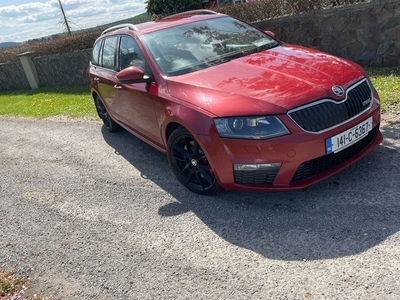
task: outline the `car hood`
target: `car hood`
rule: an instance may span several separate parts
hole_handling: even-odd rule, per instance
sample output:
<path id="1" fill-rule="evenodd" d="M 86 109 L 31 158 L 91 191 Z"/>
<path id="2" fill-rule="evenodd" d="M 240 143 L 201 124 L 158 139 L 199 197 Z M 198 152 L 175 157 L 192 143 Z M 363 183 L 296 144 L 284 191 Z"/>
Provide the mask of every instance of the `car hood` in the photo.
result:
<path id="1" fill-rule="evenodd" d="M 337 85 L 346 88 L 366 75 L 361 67 L 349 61 L 315 50 L 298 46 L 284 45 L 272 49 L 250 55 L 199 71 L 184 75 L 167 78 L 170 95 L 190 103 L 208 111 L 216 116 L 279 114 L 285 113 L 291 109 L 322 98 L 330 98 L 340 100 L 332 91 L 332 86 Z"/>

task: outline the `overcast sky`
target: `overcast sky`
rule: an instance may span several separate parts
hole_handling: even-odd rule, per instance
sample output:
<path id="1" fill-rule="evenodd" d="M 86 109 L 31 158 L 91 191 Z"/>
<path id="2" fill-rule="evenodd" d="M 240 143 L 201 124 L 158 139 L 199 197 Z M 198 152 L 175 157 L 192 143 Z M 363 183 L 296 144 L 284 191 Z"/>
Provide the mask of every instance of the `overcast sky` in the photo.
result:
<path id="1" fill-rule="evenodd" d="M 0 0 L 0 43 L 5 42 L 19 42 L 63 32 L 65 28 L 58 24 L 63 20 L 60 6 L 58 0 Z M 71 30 L 76 30 L 97 26 L 132 17 L 145 12 L 145 6 L 144 1 L 134 0 L 61 0 L 66 15 L 70 23 Z"/>

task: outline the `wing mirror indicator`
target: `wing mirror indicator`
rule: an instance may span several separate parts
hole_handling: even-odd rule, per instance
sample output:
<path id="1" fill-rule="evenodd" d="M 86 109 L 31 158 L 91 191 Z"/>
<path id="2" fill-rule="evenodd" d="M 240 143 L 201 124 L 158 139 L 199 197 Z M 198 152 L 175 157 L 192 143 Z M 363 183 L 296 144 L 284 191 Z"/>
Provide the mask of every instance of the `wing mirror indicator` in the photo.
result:
<path id="1" fill-rule="evenodd" d="M 271 31 L 267 31 L 269 30 L 265 31 L 266 34 L 272 37 L 275 37 L 275 33 Z"/>

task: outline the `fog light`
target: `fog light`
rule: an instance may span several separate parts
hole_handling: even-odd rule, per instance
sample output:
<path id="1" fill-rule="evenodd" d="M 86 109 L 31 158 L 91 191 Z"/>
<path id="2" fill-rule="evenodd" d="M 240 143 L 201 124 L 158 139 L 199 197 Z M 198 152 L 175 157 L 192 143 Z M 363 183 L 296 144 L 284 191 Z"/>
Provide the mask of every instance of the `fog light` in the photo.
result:
<path id="1" fill-rule="evenodd" d="M 260 170 L 277 169 L 277 168 L 279 169 L 282 163 L 272 163 L 268 164 L 234 164 L 234 170 L 237 171 L 255 171 Z"/>

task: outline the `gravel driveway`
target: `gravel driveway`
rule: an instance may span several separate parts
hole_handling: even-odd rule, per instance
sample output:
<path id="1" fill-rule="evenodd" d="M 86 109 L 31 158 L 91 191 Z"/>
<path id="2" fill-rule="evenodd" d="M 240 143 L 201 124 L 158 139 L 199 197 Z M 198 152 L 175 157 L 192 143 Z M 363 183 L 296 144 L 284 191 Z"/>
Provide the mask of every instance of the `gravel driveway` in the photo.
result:
<path id="1" fill-rule="evenodd" d="M 55 299 L 329 299 L 400 299 L 400 179 L 400 123 L 386 123 L 381 127 L 386 141 L 368 156 L 339 174 L 306 190 L 275 193 L 222 192 L 212 197 L 200 196 L 189 192 L 178 183 L 169 169 L 166 156 L 124 131 L 114 134 L 107 133 L 100 123 L 57 120 L 35 120 L 0 118 L 0 269 L 18 268 L 19 275 L 29 277 L 32 283 L 24 296 L 38 295 Z"/>

